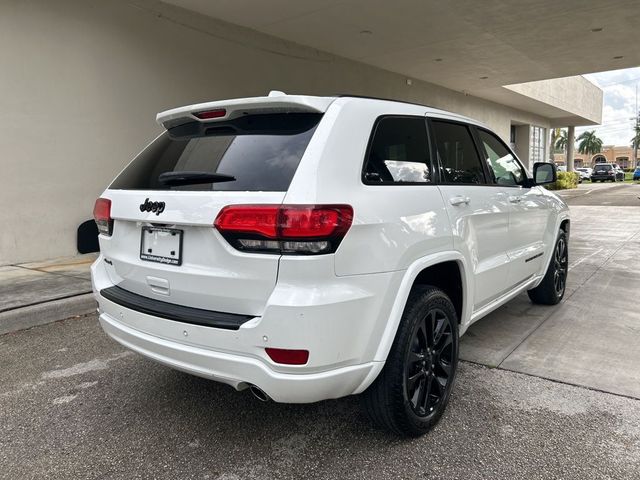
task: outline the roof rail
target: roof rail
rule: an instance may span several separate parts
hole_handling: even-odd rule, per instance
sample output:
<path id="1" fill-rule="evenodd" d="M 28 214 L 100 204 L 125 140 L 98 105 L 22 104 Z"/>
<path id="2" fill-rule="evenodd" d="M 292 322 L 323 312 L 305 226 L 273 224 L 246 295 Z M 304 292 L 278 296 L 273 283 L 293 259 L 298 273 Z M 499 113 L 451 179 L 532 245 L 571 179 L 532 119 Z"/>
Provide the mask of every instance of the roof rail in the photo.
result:
<path id="1" fill-rule="evenodd" d="M 420 106 L 430 108 L 437 108 L 430 105 L 420 103 L 401 100 L 388 98 L 379 97 L 362 95 L 350 94 L 339 94 L 335 95 L 331 95 L 340 98 L 346 97 L 355 98 L 368 99 L 394 102 L 407 104 Z"/>

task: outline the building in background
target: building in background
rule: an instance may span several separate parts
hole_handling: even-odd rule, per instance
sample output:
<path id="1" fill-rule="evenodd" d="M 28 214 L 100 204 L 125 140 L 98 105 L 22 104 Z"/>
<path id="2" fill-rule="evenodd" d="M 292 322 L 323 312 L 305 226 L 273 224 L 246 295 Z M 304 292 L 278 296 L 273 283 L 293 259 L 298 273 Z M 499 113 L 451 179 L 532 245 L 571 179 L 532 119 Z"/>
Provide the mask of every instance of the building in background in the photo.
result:
<path id="1" fill-rule="evenodd" d="M 0 2 L 0 64 L 0 152 L 3 164 L 0 179 L 0 265 L 75 254 L 76 226 L 90 218 L 94 200 L 127 162 L 161 131 L 154 121 L 155 113 L 172 107 L 215 99 L 264 95 L 272 89 L 293 93 L 325 95 L 345 93 L 384 97 L 420 103 L 470 116 L 484 122 L 509 142 L 526 165 L 548 158 L 549 128 L 599 124 L 602 117 L 602 91 L 579 74 L 640 65 L 640 49 L 635 45 L 627 1 L 539 0 L 501 0 L 442 2 L 401 0 L 399 6 L 383 0 L 354 0 L 338 2 L 261 1 L 156 0 L 33 0 Z"/>
<path id="2" fill-rule="evenodd" d="M 616 163 L 622 168 L 634 168 L 640 165 L 640 154 L 633 162 L 633 148 L 626 146 L 603 146 L 602 151 L 595 154 L 587 154 L 575 153 L 574 160 L 575 167 L 592 167 L 597 163 Z M 563 153 L 555 153 L 554 160 L 557 165 L 566 165 L 566 155 Z"/>

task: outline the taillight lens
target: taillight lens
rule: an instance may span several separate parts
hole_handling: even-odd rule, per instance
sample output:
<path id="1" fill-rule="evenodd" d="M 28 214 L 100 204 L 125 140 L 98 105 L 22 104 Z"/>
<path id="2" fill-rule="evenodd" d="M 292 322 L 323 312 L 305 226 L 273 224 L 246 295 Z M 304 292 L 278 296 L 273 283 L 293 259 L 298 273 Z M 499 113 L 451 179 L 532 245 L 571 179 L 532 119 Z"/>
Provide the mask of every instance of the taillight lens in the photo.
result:
<path id="1" fill-rule="evenodd" d="M 233 246 L 244 251 L 284 254 L 322 254 L 335 252 L 351 225 L 353 218 L 353 208 L 347 205 L 232 205 L 223 208 L 213 224 Z"/>
<path id="2" fill-rule="evenodd" d="M 309 354 L 309 350 L 297 350 L 273 348 L 265 348 L 265 350 L 268 355 L 275 363 L 291 365 L 303 365 L 308 362 Z"/>
<path id="3" fill-rule="evenodd" d="M 93 214 L 99 233 L 109 236 L 112 234 L 113 226 L 113 220 L 111 217 L 111 200 L 103 198 L 98 198 L 95 203 Z"/>

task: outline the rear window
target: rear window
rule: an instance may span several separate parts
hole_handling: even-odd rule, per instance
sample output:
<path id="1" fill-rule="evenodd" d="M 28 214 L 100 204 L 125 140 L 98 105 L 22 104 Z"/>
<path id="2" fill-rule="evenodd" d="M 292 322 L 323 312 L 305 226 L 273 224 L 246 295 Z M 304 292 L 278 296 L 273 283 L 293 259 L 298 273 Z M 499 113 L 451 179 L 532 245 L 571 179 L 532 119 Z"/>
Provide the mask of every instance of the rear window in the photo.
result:
<path id="1" fill-rule="evenodd" d="M 318 114 L 288 113 L 279 114 L 247 115 L 231 121 L 210 123 L 194 122 L 172 128 L 163 134 L 132 161 L 111 185 L 109 189 L 141 190 L 251 191 L 286 191 L 322 115 Z M 233 176 L 235 180 L 222 182 L 171 186 L 164 185 L 159 180 L 160 175 L 169 172 L 200 172 Z"/>
<path id="2" fill-rule="evenodd" d="M 610 165 L 597 165 L 599 166 L 595 166 L 594 171 L 608 171 L 612 169 L 612 166 Z"/>

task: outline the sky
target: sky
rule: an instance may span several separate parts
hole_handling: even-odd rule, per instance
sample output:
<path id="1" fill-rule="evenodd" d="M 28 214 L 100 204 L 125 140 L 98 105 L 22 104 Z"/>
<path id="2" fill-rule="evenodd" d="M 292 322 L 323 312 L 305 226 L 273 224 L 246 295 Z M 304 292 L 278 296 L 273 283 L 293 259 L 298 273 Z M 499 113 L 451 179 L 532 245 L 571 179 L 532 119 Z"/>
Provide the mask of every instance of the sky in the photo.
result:
<path id="1" fill-rule="evenodd" d="M 630 141 L 633 136 L 634 112 L 636 108 L 636 85 L 638 89 L 639 102 L 640 104 L 640 67 L 583 75 L 602 89 L 604 94 L 603 117 L 602 126 L 576 127 L 576 137 L 586 130 L 596 130 L 596 134 L 602 139 L 604 145 L 630 146 Z"/>

